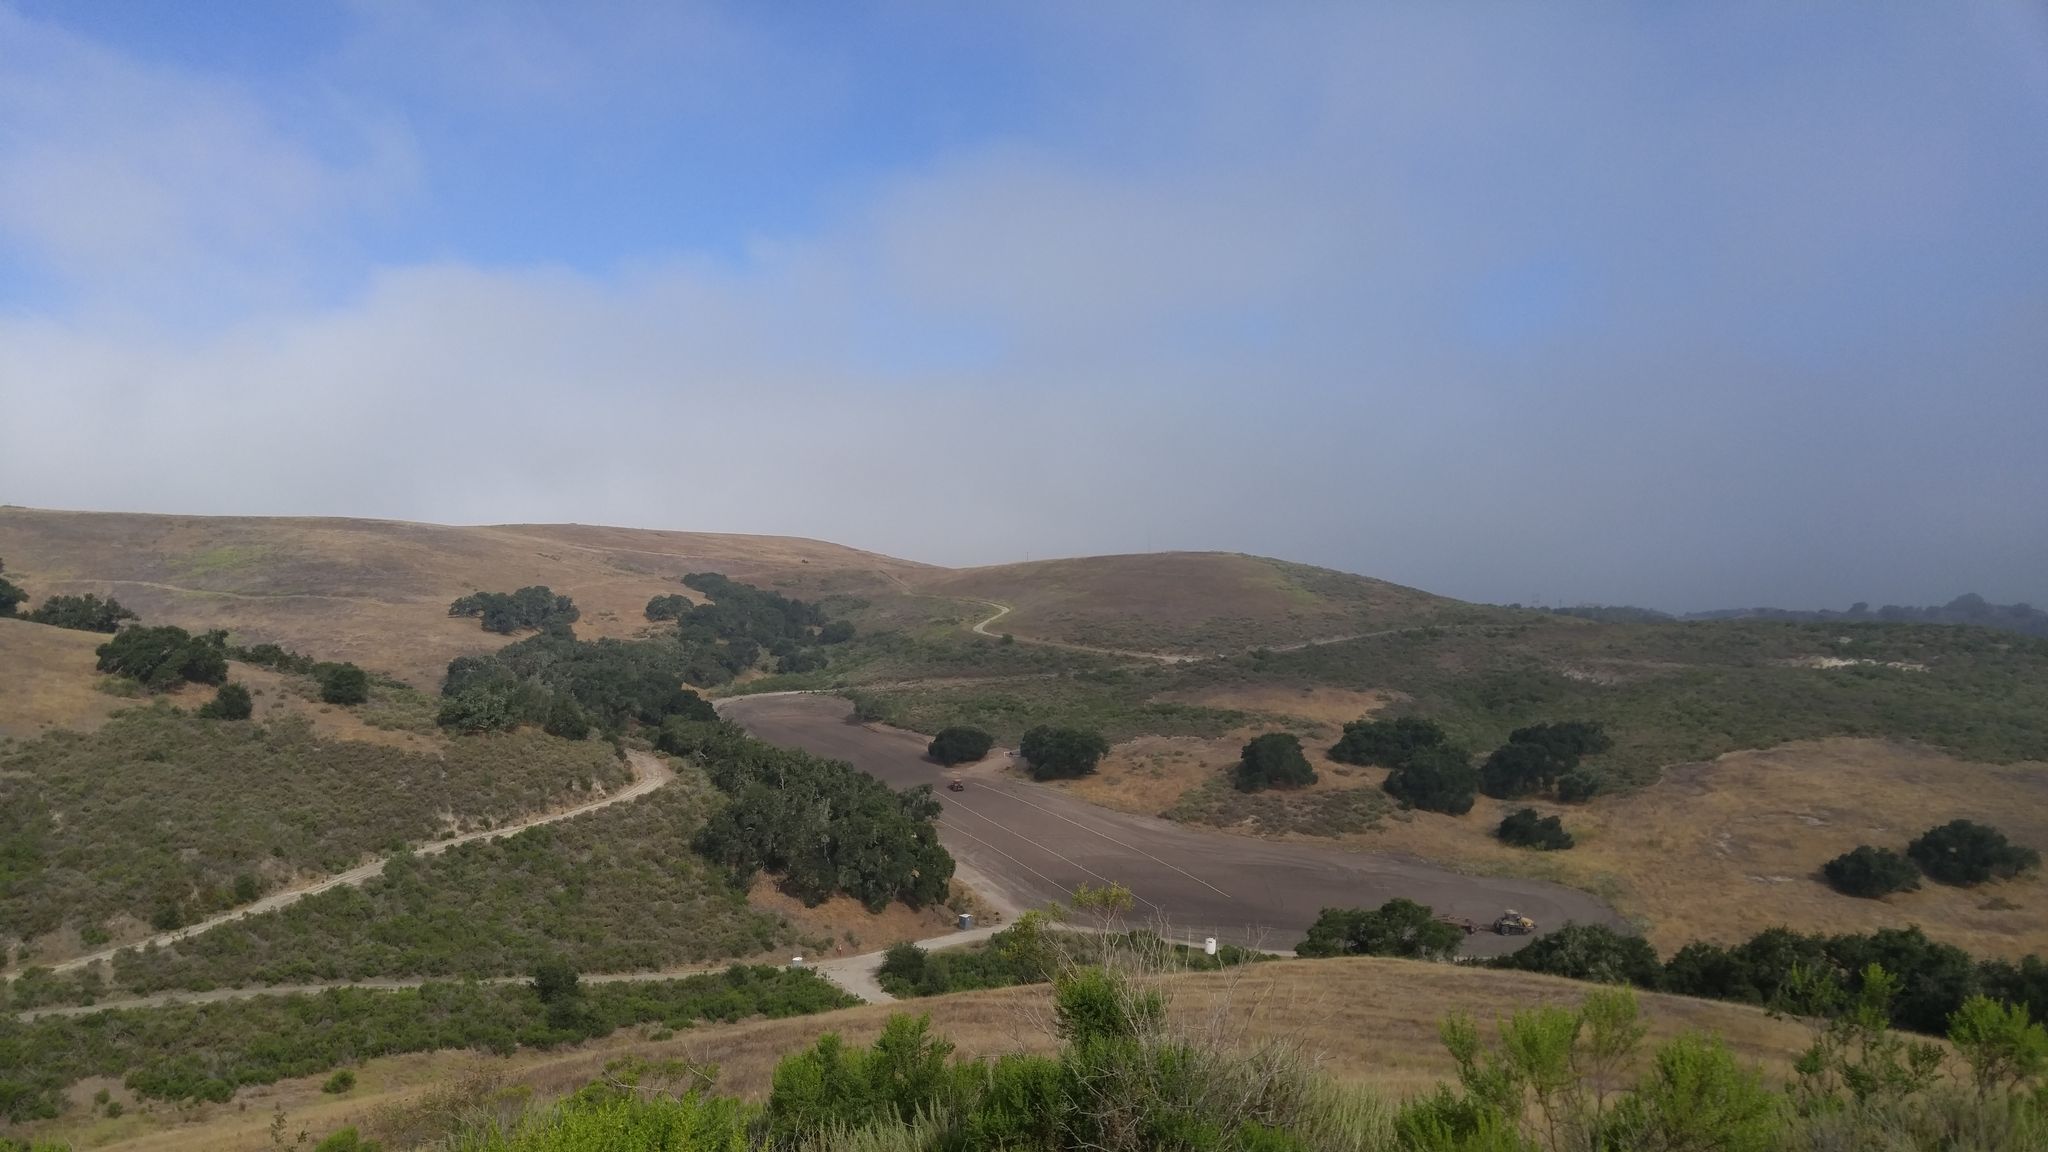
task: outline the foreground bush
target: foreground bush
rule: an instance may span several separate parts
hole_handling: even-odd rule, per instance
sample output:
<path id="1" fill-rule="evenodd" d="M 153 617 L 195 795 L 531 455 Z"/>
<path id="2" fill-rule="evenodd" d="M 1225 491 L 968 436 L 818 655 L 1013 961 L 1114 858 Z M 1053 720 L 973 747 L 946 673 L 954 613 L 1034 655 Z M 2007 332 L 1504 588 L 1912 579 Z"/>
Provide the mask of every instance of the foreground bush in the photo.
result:
<path id="1" fill-rule="evenodd" d="M 1919 871 L 1912 861 L 1890 850 L 1864 845 L 1826 862 L 1821 871 L 1832 888 L 1846 895 L 1873 899 L 1898 891 L 1919 889 Z"/>

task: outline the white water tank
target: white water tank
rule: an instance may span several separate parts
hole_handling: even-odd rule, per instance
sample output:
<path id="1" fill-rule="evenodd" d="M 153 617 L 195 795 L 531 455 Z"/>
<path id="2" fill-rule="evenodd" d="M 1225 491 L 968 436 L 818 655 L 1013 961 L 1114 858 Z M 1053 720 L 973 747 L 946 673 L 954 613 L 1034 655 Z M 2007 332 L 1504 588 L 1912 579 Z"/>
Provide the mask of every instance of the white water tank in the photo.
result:
<path id="1" fill-rule="evenodd" d="M 1217 938 L 1211 937 L 1205 939 L 1204 949 L 1205 955 L 1213 957 L 1217 954 L 1218 948 Z"/>
<path id="2" fill-rule="evenodd" d="M 800 969 L 804 967 L 804 957 L 800 955 L 791 958 L 790 967 L 793 969 Z"/>

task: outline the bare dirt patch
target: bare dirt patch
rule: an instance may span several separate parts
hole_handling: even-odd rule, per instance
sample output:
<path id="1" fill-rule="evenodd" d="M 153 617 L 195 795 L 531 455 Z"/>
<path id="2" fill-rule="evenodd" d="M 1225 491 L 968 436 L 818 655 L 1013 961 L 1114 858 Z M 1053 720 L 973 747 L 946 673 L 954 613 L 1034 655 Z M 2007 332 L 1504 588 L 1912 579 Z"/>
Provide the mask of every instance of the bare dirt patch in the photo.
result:
<path id="1" fill-rule="evenodd" d="M 748 904 L 786 919 L 806 938 L 819 942 L 830 941 L 825 953 L 807 958 L 820 959 L 873 952 L 902 941 L 928 938 L 954 927 L 954 915 L 941 906 L 915 910 L 896 902 L 880 913 L 871 913 L 854 899 L 840 894 L 812 908 L 778 890 L 772 878 L 764 876 L 757 879 L 748 892 Z"/>
<path id="2" fill-rule="evenodd" d="M 1361 691 L 1323 686 L 1290 686 L 1275 684 L 1250 684 L 1209 687 L 1198 690 L 1165 694 L 1158 698 L 1166 701 L 1295 718 L 1313 725 L 1332 742 L 1346 723 L 1375 715 L 1403 697 L 1398 693 L 1383 691 Z"/>

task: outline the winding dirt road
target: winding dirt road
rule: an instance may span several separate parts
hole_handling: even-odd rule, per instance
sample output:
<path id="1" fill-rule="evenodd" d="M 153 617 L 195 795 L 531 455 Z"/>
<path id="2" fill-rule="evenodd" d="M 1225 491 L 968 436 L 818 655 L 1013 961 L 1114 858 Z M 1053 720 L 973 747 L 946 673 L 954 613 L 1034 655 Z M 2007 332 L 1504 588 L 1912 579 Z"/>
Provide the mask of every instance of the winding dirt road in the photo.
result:
<path id="1" fill-rule="evenodd" d="M 1397 896 L 1418 900 L 1442 914 L 1487 923 L 1511 906 L 1549 929 L 1571 921 L 1623 925 L 1611 908 L 1587 893 L 1546 882 L 1455 873 L 1418 859 L 1238 836 L 1105 809 L 1003 771 L 1011 757 L 1000 753 L 964 770 L 946 770 L 927 759 L 922 735 L 853 723 L 846 700 L 809 694 L 763 695 L 720 700 L 720 712 L 763 740 L 846 761 L 895 787 L 939 786 L 941 839 L 950 852 L 979 875 L 1000 901 L 1021 909 L 1069 899 L 1077 886 L 1122 883 L 1138 899 L 1133 919 L 1165 921 L 1173 930 L 1258 946 L 1291 947 L 1325 907 L 1372 907 Z M 1481 933 L 1468 937 L 1467 953 L 1487 956 L 1515 949 L 1528 939 Z M 943 790 L 946 779 L 958 775 L 967 782 L 961 793 Z"/>
<path id="2" fill-rule="evenodd" d="M 162 946 L 197 935 L 234 920 L 281 909 L 313 895 L 340 887 L 358 886 L 382 873 L 390 857 L 384 857 L 311 883 L 281 891 L 182 928 L 48 965 L 57 974 L 72 971 L 97 962 L 110 962 L 118 952 L 153 945 Z M 538 815 L 500 827 L 466 833 L 421 844 L 411 849 L 415 855 L 432 856 L 462 844 L 505 837 L 536 827 L 562 821 L 649 794 L 670 782 L 675 776 L 660 757 L 647 752 L 633 751 L 626 753 L 635 777 L 634 782 L 618 791 L 573 807 Z M 4 975 L 10 982 L 19 972 L 10 968 Z"/>

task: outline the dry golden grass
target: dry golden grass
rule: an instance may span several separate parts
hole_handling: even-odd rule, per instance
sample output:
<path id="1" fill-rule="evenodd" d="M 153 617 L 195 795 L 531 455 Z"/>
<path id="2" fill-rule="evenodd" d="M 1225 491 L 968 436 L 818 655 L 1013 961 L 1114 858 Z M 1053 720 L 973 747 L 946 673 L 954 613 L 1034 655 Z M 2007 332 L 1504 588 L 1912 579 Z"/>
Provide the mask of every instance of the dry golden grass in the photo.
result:
<path id="1" fill-rule="evenodd" d="M 922 590 L 946 596 L 998 601 L 1013 610 L 990 630 L 1097 647 L 1200 655 L 1267 645 L 1276 646 L 1346 634 L 1427 622 L 1447 610 L 1471 607 L 1421 591 L 1362 577 L 1240 554 L 1169 552 L 1052 560 L 925 574 L 917 583 Z"/>
<path id="2" fill-rule="evenodd" d="M 902 941 L 924 939 L 946 932 L 954 926 L 953 916 L 945 908 L 934 906 L 916 911 L 900 903 L 893 903 L 880 913 L 869 913 L 856 899 L 838 895 L 812 908 L 778 890 L 772 878 L 764 876 L 757 879 L 748 892 L 748 904 L 780 916 L 792 923 L 805 938 L 831 941 L 825 952 L 813 958 L 819 959 L 872 952 Z"/>
<path id="3" fill-rule="evenodd" d="M 1346 723 L 1375 715 L 1390 705 L 1406 698 L 1400 693 L 1376 690 L 1362 691 L 1327 686 L 1267 684 L 1219 685 L 1192 691 L 1163 693 L 1157 698 L 1162 701 L 1296 718 L 1314 724 L 1323 744 L 1333 743 Z"/>
<path id="4" fill-rule="evenodd" d="M 1644 922 L 1648 937 L 1666 954 L 1695 939 L 1732 943 L 1780 924 L 1804 931 L 1856 932 L 1918 924 L 1932 937 L 1989 957 L 2048 951 L 2048 878 L 2040 873 L 1966 890 L 1925 882 L 1921 890 L 1876 901 L 1835 894 L 1818 876 L 1822 863 L 1862 843 L 1902 849 L 1932 825 L 1963 817 L 1997 826 L 2020 843 L 2048 849 L 2048 764 L 1989 765 L 1963 761 L 1933 750 L 1877 740 L 1837 739 L 1729 754 L 1714 761 L 1668 768 L 1660 782 L 1637 792 L 1580 806 L 1530 805 L 1562 816 L 1579 845 L 1565 852 L 1534 853 L 1502 846 L 1490 835 L 1501 816 L 1522 804 L 1484 799 L 1462 819 L 1418 812 L 1353 839 L 1362 848 L 1403 851 L 1479 870 L 1524 872 L 1587 888 L 1610 898 L 1620 911 Z"/>
<path id="5" fill-rule="evenodd" d="M 161 1106 L 111 1121 L 70 1122 L 48 1131 L 83 1148 L 114 1147 L 151 1152 L 250 1152 L 269 1147 L 266 1128 L 280 1105 L 293 1132 L 304 1126 L 316 1135 L 371 1120 L 379 1109 L 477 1074 L 496 1075 L 546 1098 L 570 1091 L 600 1074 L 606 1062 L 626 1055 L 718 1065 L 720 1088 L 757 1100 L 765 1095 L 775 1061 L 831 1030 L 856 1043 L 870 1042 L 893 1011 L 926 1012 L 965 1057 L 1051 1049 L 1052 1043 L 1035 1024 L 1047 992 L 1041 987 L 967 993 L 890 1006 L 868 1006 L 813 1017 L 701 1027 L 657 1042 L 635 1030 L 567 1052 L 516 1054 L 508 1059 L 453 1053 L 375 1059 L 358 1069 L 358 1087 L 344 1099 L 321 1095 L 317 1076 L 244 1091 L 233 1103 L 178 1112 Z M 1469 1012 L 1489 1031 L 1494 1020 L 1538 1003 L 1576 1003 L 1589 987 L 1548 977 L 1381 959 L 1350 959 L 1263 964 L 1243 975 L 1205 974 L 1173 979 L 1174 1010 L 1203 1016 L 1218 1010 L 1240 1023 L 1247 1041 L 1296 1040 L 1318 1056 L 1328 1073 L 1398 1097 L 1427 1089 L 1452 1071 L 1437 1038 L 1437 1022 L 1449 1012 Z M 1652 1043 L 1691 1029 L 1714 1032 L 1772 1077 L 1781 1077 L 1809 1037 L 1804 1027 L 1748 1007 L 1657 995 L 1642 996 Z"/>
<path id="6" fill-rule="evenodd" d="M 0 619 L 0 735 L 26 739 L 54 728 L 90 730 L 116 710 L 137 703 L 98 691 L 95 686 L 101 675 L 95 669 L 95 650 L 107 638 L 99 634 L 62 629 L 15 619 Z"/>
<path id="7" fill-rule="evenodd" d="M 38 600 L 50 594 L 91 592 L 116 596 L 150 622 L 230 630 L 241 642 L 276 642 L 324 659 L 349 660 L 432 689 L 454 656 L 492 651 L 507 641 L 467 620 L 446 617 L 446 603 L 468 592 L 544 584 L 575 598 L 584 615 L 577 628 L 585 636 L 632 635 L 646 626 L 642 608 L 652 595 L 683 591 L 674 580 L 688 571 L 713 570 L 800 596 L 885 593 L 924 571 L 919 565 L 835 545 L 791 538 L 631 530 L 568 525 L 452 527 L 389 521 L 307 518 L 217 518 L 55 512 L 0 507 L 0 552 L 12 577 Z"/>

